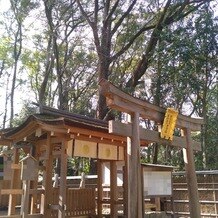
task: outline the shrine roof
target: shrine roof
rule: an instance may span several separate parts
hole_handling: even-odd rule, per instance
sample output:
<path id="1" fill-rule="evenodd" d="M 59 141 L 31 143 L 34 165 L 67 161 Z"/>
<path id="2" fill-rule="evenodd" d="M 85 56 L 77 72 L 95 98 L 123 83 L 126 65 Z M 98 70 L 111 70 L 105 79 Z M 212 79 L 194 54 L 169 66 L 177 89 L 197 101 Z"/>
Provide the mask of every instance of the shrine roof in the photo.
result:
<path id="1" fill-rule="evenodd" d="M 59 116 L 59 117 L 53 115 L 49 116 L 47 115 L 49 114 L 35 114 L 29 116 L 26 121 L 19 126 L 4 133 L 3 135 L 5 135 L 7 137 L 11 136 L 16 133 L 18 132 L 27 126 L 34 123 L 34 124 L 47 125 L 60 127 L 71 126 L 75 126 L 75 125 L 80 128 L 95 129 L 99 131 L 107 131 L 108 129 L 108 125 L 106 121 L 104 122 L 98 122 L 98 120 L 92 119 L 94 120 L 89 120 L 85 118 L 87 117 L 74 117 L 72 114 L 72 117 Z"/>
<path id="2" fill-rule="evenodd" d="M 8 129 L 7 131 L 2 132 L 2 135 L 4 135 L 8 137 L 12 136 L 27 126 L 34 123 L 34 124 L 58 126 L 59 127 L 71 126 L 75 126 L 75 125 L 80 128 L 94 129 L 100 131 L 107 132 L 108 130 L 108 123 L 109 122 L 89 117 L 82 115 L 76 114 L 61 110 L 43 106 L 42 113 L 30 115 L 21 125 L 17 127 L 12 129 Z"/>
<path id="3" fill-rule="evenodd" d="M 37 113 L 29 116 L 22 124 L 15 128 L 7 130 L 8 131 L 1 132 L 0 145 L 7 145 L 11 142 L 16 143 L 24 141 L 34 141 L 38 139 L 44 135 L 49 132 L 57 134 L 64 134 L 68 137 L 81 138 L 90 140 L 100 141 L 106 143 L 111 143 L 111 139 L 113 144 L 118 143 L 123 143 L 127 139 L 121 136 L 117 136 L 108 133 L 108 122 L 106 121 L 93 118 L 82 115 L 72 113 L 65 111 L 43 106 L 41 109 L 41 113 Z"/>

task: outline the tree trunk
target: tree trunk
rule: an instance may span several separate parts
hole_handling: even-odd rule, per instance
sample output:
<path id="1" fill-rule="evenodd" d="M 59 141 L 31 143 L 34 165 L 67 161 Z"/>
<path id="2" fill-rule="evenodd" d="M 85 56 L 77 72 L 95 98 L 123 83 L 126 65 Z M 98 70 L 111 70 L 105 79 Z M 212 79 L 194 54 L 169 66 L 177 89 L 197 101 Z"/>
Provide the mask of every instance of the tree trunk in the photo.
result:
<path id="1" fill-rule="evenodd" d="M 50 35 L 48 42 L 47 48 L 46 63 L 46 67 L 43 80 L 40 86 L 39 93 L 39 104 L 40 110 L 43 105 L 46 105 L 46 90 L 48 83 L 49 76 L 52 72 L 52 68 L 54 64 L 54 60 L 53 59 L 51 50 L 52 44 L 52 38 Z"/>
<path id="2" fill-rule="evenodd" d="M 9 84 L 8 86 L 9 82 L 9 76 L 7 79 L 6 91 L 5 96 L 5 103 L 4 107 L 5 109 L 3 119 L 3 123 L 2 128 L 5 129 L 6 127 L 7 115 L 8 111 L 7 106 L 8 108 L 8 100 L 9 102 L 8 94 L 8 90 L 9 86 L 8 88 Z"/>
<path id="3" fill-rule="evenodd" d="M 18 26 L 17 28 L 18 28 L 15 35 L 14 50 L 13 54 L 14 58 L 14 68 L 12 81 L 11 92 L 11 97 L 10 102 L 11 106 L 10 119 L 10 126 L 11 128 L 13 124 L 14 114 L 14 97 L 16 84 L 16 80 L 18 71 L 18 62 L 21 54 L 22 46 L 22 27 L 21 23 L 17 17 L 17 15 L 15 15 Z M 15 10 L 14 13 L 16 13 Z"/>
<path id="4" fill-rule="evenodd" d="M 162 67 L 161 65 L 160 52 L 158 52 L 157 69 L 157 79 L 155 92 L 154 99 L 154 104 L 158 106 L 161 106 L 161 97 L 162 99 L 161 92 L 162 87 L 161 89 L 162 84 L 161 77 L 161 67 Z M 157 163 L 158 159 L 159 144 L 158 143 L 154 143 L 154 145 L 153 162 L 155 164 Z M 161 42 L 160 41 L 159 39 L 158 43 L 158 47 L 159 47 Z M 158 128 L 156 125 L 155 128 Z"/>

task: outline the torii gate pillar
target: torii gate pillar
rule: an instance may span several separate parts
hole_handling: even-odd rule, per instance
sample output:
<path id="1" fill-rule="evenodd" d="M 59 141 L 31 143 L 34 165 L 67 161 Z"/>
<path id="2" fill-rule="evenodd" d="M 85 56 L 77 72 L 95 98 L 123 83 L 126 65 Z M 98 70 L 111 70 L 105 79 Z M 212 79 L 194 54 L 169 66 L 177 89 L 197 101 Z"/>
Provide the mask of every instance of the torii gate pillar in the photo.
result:
<path id="1" fill-rule="evenodd" d="M 191 130 L 188 128 L 187 127 L 184 131 L 186 139 L 186 149 L 183 149 L 183 153 L 185 166 L 186 174 L 186 182 L 187 180 L 189 198 L 190 214 L 191 218 L 200 218 L 201 216 L 200 209 L 199 198 L 197 182 L 197 177 L 195 171 L 195 167 L 194 158 L 193 149 L 191 145 L 192 143 L 191 134 Z"/>
<path id="2" fill-rule="evenodd" d="M 139 121 L 139 113 L 136 112 L 131 115 L 132 129 L 132 134 L 130 138 L 128 138 L 127 147 L 128 145 L 127 152 L 127 161 L 128 183 L 128 207 L 127 209 L 128 217 L 133 217 L 142 218 L 144 213 L 143 205 L 144 205 L 143 199 L 142 178 L 141 172 L 140 155 L 140 142 Z"/>

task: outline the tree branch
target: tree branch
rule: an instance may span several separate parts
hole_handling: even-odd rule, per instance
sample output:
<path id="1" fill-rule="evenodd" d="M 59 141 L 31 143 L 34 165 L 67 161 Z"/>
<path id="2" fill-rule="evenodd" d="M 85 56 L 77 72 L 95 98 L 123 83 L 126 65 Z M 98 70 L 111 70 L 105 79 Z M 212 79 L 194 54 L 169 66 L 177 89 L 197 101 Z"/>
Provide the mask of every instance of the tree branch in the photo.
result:
<path id="1" fill-rule="evenodd" d="M 80 0 L 76 0 L 80 10 L 82 14 L 92 28 L 93 24 L 94 23 L 90 20 L 88 15 L 83 8 L 80 2 Z"/>
<path id="2" fill-rule="evenodd" d="M 117 0 L 112 8 L 105 21 L 105 23 L 109 22 L 107 21 L 110 20 L 118 5 L 120 0 Z"/>
<path id="3" fill-rule="evenodd" d="M 98 18 L 98 11 L 99 9 L 98 4 L 98 0 L 95 0 L 95 4 L 94 15 L 94 22 L 97 26 Z"/>
<path id="4" fill-rule="evenodd" d="M 2 62 L 0 70 L 0 79 L 3 73 L 3 71 L 5 67 L 5 59 L 3 59 Z"/>
<path id="5" fill-rule="evenodd" d="M 115 33 L 122 23 L 124 19 L 128 16 L 130 12 L 133 8 L 137 1 L 138 0 L 133 0 L 133 1 L 127 10 L 121 17 L 115 25 L 111 32 L 112 35 L 115 34 Z"/>
<path id="6" fill-rule="evenodd" d="M 137 84 L 138 85 L 139 80 L 142 76 L 146 70 L 150 62 L 150 58 L 152 55 L 157 44 L 158 40 L 160 36 L 160 31 L 162 31 L 163 27 L 162 23 L 163 24 L 164 23 L 166 14 L 169 7 L 171 3 L 171 0 L 168 0 L 160 17 L 151 35 L 150 40 L 146 49 L 146 51 L 138 65 L 136 69 L 133 73 L 133 75 L 127 83 L 127 87 L 133 86 L 134 88 Z"/>
<path id="7" fill-rule="evenodd" d="M 133 73 L 133 75 L 129 80 L 127 83 L 127 87 L 134 87 L 138 85 L 139 81 L 139 79 L 143 76 L 149 65 L 151 61 L 151 56 L 153 55 L 155 47 L 156 47 L 160 34 L 164 27 L 173 23 L 187 16 L 191 13 L 196 10 L 206 2 L 210 2 L 212 0 L 206 0 L 208 1 L 202 0 L 196 0 L 191 2 L 190 0 L 186 0 L 181 4 L 177 4 L 178 11 L 174 6 L 172 11 L 176 11 L 172 14 L 171 15 L 168 11 L 169 11 L 171 0 L 168 0 L 164 8 L 164 10 L 156 25 L 155 29 L 154 29 L 150 38 L 145 54 L 142 55 L 142 59 L 139 62 L 136 69 Z M 189 5 L 196 3 L 200 3 L 189 10 L 185 12 L 184 12 L 188 5 Z M 166 16 L 168 12 L 168 16 Z"/>
<path id="8" fill-rule="evenodd" d="M 97 21 L 97 17 L 98 5 L 97 8 L 95 4 L 95 8 L 95 13 L 94 11 L 95 17 L 95 22 L 93 22 L 90 20 L 88 15 L 83 8 L 80 2 L 80 0 L 76 0 L 80 10 L 82 14 L 87 21 L 91 28 L 92 28 L 93 32 L 94 40 L 97 50 L 98 54 L 100 51 L 100 42 L 98 34 Z M 98 1 L 96 0 L 95 3 L 96 4 L 98 4 Z"/>
<path id="9" fill-rule="evenodd" d="M 155 28 L 155 25 L 150 25 L 152 26 L 145 26 L 140 29 L 129 41 L 123 48 L 114 55 L 111 57 L 111 61 L 115 60 L 125 52 L 129 49 L 136 39 L 144 32 Z"/>

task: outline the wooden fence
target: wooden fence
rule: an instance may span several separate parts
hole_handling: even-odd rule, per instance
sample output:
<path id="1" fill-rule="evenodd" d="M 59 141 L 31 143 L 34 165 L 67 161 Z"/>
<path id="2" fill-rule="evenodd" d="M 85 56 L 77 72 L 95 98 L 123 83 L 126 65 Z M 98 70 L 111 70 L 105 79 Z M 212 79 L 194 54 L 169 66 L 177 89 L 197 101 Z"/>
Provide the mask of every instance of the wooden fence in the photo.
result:
<path id="1" fill-rule="evenodd" d="M 95 188 L 81 188 L 83 189 L 75 188 L 67 188 L 66 197 L 66 205 L 64 209 L 65 211 L 65 217 L 72 217 L 85 216 L 94 215 L 96 207 L 95 200 L 96 193 L 95 192 Z M 6 211 L 8 204 L 8 198 L 9 194 L 13 194 L 17 196 L 17 205 L 19 206 L 21 202 L 21 197 L 23 193 L 22 189 L 11 190 L 7 188 L 10 186 L 10 181 L 9 184 L 5 181 L 2 180 L 0 183 L 3 187 L 0 187 L 0 195 L 1 205 L 0 212 L 3 210 L 4 212 L 4 216 L 0 213 L 0 217 L 9 217 L 18 218 L 23 217 L 20 215 L 7 216 L 7 209 Z M 53 188 L 51 193 L 52 197 L 51 196 L 52 201 L 49 206 L 52 210 L 51 211 L 51 217 L 58 217 L 59 201 L 59 188 Z M 40 205 L 41 199 L 41 195 L 45 195 L 42 189 L 38 189 L 37 192 L 33 193 L 37 194 L 37 198 L 36 202 Z M 43 216 L 40 212 L 40 207 L 41 206 L 39 206 L 36 212 L 36 214 L 29 214 L 28 217 L 36 218 L 43 217 Z M 29 191 L 30 195 L 32 195 L 32 190 Z"/>
<path id="2" fill-rule="evenodd" d="M 201 207 L 201 217 L 206 218 L 218 218 L 218 170 L 214 171 L 207 171 L 197 172 L 198 188 Z M 173 201 L 175 217 L 189 217 L 189 205 L 187 185 L 185 176 L 184 172 L 173 173 Z M 79 186 L 80 177 L 73 177 L 68 180 L 69 191 L 70 190 L 79 190 L 75 188 Z M 97 176 L 91 176 L 91 178 L 88 177 L 86 181 L 86 187 L 91 188 L 94 192 L 97 182 Z M 0 195 L 0 207 L 3 208 L 8 206 L 8 195 Z M 0 180 L 0 189 L 5 189 L 9 188 L 11 182 L 7 181 Z M 56 189 L 54 192 L 53 203 L 54 205 L 58 204 L 58 192 Z M 166 199 L 166 211 L 171 212 L 171 204 L 170 199 Z M 76 213 L 69 212 L 67 208 L 70 208 L 73 202 L 66 200 L 69 202 L 66 208 L 70 217 L 71 213 L 73 217 Z M 86 203 L 92 206 L 91 207 L 95 207 L 95 200 Z M 94 193 L 89 193 L 92 197 L 84 197 L 88 200 L 94 198 Z M 57 217 L 57 212 L 55 209 L 53 212 L 53 217 Z M 69 197 L 74 194 L 70 191 L 67 197 L 71 198 L 73 197 Z M 80 195 L 78 202 L 85 198 Z M 19 203 L 20 196 L 18 196 L 18 205 Z M 77 216 L 81 216 L 81 214 L 77 214 Z"/>
<path id="3" fill-rule="evenodd" d="M 67 202 L 65 210 L 65 216 L 68 217 L 83 216 L 94 215 L 96 206 L 95 203 L 95 189 L 91 188 L 78 189 L 72 188 L 68 188 L 67 191 Z M 54 208 L 58 208 L 59 198 L 59 189 L 57 188 L 53 188 L 52 199 L 53 201 L 51 206 Z M 58 217 L 58 211 L 56 210 L 52 210 L 52 214 L 51 217 Z"/>
<path id="4" fill-rule="evenodd" d="M 8 194 L 0 194 L 0 206 L 0 210 L 3 210 L 8 207 L 9 196 Z M 1 190 L 9 190 L 11 185 L 11 182 L 8 180 L 0 180 L 0 193 L 1 193 Z M 17 196 L 16 203 L 17 201 L 17 205 L 20 205 L 21 201 L 21 195 L 15 195 Z M 20 184 L 17 185 L 20 187 L 21 190 L 21 181 Z"/>
<path id="5" fill-rule="evenodd" d="M 204 171 L 196 172 L 197 174 L 198 187 L 200 206 L 201 204 L 201 217 L 206 218 L 208 218 L 213 217 L 218 218 L 218 170 L 214 171 Z M 176 172 L 178 173 L 173 173 L 173 201 L 175 217 L 190 217 L 189 212 L 189 202 L 187 186 L 186 180 L 184 172 Z M 167 209 L 169 213 L 169 211 L 171 206 L 170 204 L 170 200 L 167 200 Z"/>

